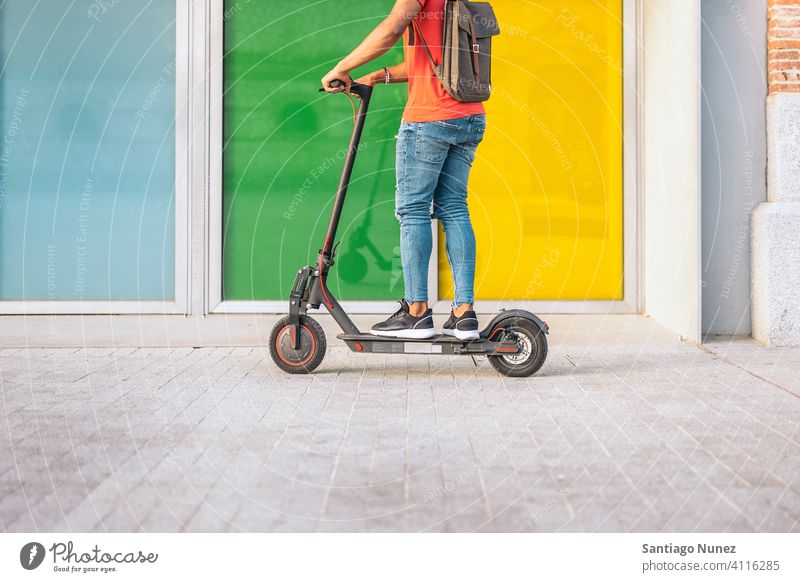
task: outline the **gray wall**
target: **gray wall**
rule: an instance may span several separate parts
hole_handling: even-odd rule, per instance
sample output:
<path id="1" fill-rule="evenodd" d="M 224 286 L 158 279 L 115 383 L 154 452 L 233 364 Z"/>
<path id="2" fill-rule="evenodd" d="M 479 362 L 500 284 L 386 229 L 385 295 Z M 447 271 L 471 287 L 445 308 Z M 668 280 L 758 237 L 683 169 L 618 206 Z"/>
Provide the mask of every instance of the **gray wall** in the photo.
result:
<path id="1" fill-rule="evenodd" d="M 703 95 L 702 128 L 702 268 L 703 275 L 702 326 L 703 334 L 750 334 L 750 218 L 752 209 L 766 198 L 766 144 L 767 0 L 702 0 L 702 77 Z"/>

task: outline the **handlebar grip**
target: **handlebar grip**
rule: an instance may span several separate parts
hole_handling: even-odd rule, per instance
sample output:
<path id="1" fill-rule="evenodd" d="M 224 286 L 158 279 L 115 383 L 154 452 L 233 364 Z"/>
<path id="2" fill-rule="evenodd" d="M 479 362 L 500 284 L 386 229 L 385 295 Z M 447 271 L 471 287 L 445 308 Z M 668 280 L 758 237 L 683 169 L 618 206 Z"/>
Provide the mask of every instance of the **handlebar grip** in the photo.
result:
<path id="1" fill-rule="evenodd" d="M 362 99 L 371 95 L 373 90 L 372 86 L 363 85 L 354 81 L 350 85 L 350 92 Z M 333 88 L 347 87 L 345 83 L 339 80 L 334 80 L 329 84 Z M 318 92 L 326 92 L 326 88 L 320 88 Z"/>
<path id="2" fill-rule="evenodd" d="M 346 84 L 342 81 L 336 79 L 332 81 L 331 80 L 330 86 L 331 88 L 335 88 L 346 87 Z M 319 88 L 319 92 L 326 92 L 326 88 Z"/>

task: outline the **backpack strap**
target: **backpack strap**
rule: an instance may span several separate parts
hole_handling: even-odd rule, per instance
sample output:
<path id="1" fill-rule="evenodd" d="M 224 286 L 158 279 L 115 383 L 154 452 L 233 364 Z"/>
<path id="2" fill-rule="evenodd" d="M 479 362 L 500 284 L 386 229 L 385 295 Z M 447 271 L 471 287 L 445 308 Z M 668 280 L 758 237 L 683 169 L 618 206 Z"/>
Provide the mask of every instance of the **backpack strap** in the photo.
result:
<path id="1" fill-rule="evenodd" d="M 474 76 L 479 84 L 481 79 L 480 71 L 479 50 L 479 46 L 473 19 L 471 14 L 468 11 L 466 16 L 469 23 L 471 45 L 469 48 L 471 54 Z"/>
<path id="2" fill-rule="evenodd" d="M 415 18 L 410 25 L 410 45 L 416 28 L 416 34 L 418 35 L 422 45 L 430 61 L 432 68 L 435 70 L 437 66 L 428 45 L 425 40 L 420 26 L 417 23 Z"/>

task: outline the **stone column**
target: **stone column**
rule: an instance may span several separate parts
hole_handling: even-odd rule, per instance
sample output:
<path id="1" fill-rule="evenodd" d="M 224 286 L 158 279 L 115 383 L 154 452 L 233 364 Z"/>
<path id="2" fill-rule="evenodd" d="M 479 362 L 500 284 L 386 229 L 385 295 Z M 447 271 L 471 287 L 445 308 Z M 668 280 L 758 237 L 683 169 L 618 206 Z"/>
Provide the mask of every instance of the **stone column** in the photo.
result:
<path id="1" fill-rule="evenodd" d="M 768 163 L 768 200 L 754 210 L 752 226 L 752 303 L 753 336 L 763 344 L 779 346 L 800 346 L 800 0 L 769 0 L 769 36 L 768 40 L 769 92 L 767 103 Z"/>

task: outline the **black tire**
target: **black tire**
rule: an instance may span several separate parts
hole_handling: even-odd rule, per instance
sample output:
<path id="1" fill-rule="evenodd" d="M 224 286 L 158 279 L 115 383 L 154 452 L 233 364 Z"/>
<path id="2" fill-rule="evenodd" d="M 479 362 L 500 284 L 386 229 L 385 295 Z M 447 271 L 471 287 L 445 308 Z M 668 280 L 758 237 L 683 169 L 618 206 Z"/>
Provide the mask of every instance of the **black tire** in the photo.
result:
<path id="1" fill-rule="evenodd" d="M 291 337 L 291 327 L 289 317 L 285 317 L 278 321 L 271 332 L 269 344 L 271 357 L 277 366 L 284 371 L 291 374 L 305 374 L 313 372 L 323 361 L 327 347 L 325 334 L 318 322 L 308 316 L 300 315 L 301 335 L 300 347 L 297 351 L 292 348 Z"/>
<path id="2" fill-rule="evenodd" d="M 548 346 L 546 335 L 534 321 L 524 318 L 518 317 L 500 322 L 497 327 L 513 332 L 519 337 L 520 342 L 527 351 L 521 360 L 519 355 L 513 354 L 508 356 L 496 355 L 488 357 L 489 362 L 500 374 L 511 377 L 529 377 L 536 373 L 543 365 L 546 359 L 548 351 Z"/>

